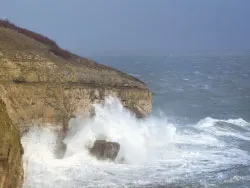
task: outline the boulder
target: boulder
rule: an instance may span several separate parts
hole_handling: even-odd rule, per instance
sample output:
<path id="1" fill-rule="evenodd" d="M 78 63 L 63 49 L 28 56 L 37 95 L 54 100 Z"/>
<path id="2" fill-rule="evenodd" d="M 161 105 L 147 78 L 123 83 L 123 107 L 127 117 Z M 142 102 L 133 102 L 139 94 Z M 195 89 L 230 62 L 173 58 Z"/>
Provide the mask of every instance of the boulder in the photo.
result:
<path id="1" fill-rule="evenodd" d="M 90 153 L 98 159 L 103 160 L 107 160 L 107 159 L 111 160 L 115 160 L 116 156 L 117 156 L 120 149 L 120 144 L 116 142 L 108 142 L 105 140 L 96 140 L 92 148 L 89 149 Z"/>

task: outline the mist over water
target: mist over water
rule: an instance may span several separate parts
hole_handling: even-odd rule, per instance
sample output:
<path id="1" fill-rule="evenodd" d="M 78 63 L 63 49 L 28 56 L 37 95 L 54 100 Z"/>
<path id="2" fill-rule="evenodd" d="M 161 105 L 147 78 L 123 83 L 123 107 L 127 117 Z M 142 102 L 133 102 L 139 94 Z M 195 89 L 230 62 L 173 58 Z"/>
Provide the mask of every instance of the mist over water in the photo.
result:
<path id="1" fill-rule="evenodd" d="M 204 114 L 212 109 L 210 103 L 218 92 L 215 83 L 223 85 L 220 92 L 227 89 L 227 75 L 224 76 L 223 81 L 218 82 L 218 78 L 211 73 L 198 69 L 191 69 L 190 72 L 200 72 L 192 76 L 184 73 L 176 68 L 173 74 L 171 67 L 165 70 L 152 71 L 150 63 L 143 64 L 139 63 L 140 70 L 136 69 L 130 74 L 135 74 L 147 81 L 156 93 L 154 100 L 154 110 L 152 115 L 143 119 L 137 119 L 135 115 L 123 107 L 118 98 L 107 97 L 104 104 L 94 104 L 95 116 L 87 119 L 78 116 L 70 121 L 70 130 L 64 141 L 67 147 L 64 157 L 59 159 L 56 154 L 57 133 L 51 128 L 36 127 L 22 137 L 22 143 L 24 147 L 25 187 L 67 188 L 72 187 L 160 187 L 248 187 L 250 183 L 250 125 L 244 108 L 240 108 L 242 104 L 241 99 L 248 95 L 241 91 L 238 103 L 232 94 L 237 95 L 237 91 L 231 94 L 229 98 L 225 94 L 223 99 L 225 110 L 230 111 L 231 115 L 223 111 L 214 116 L 203 117 L 194 109 L 199 107 L 190 106 L 183 98 L 192 96 L 192 92 L 196 92 L 197 101 L 193 100 L 189 103 L 201 105 L 200 110 Z M 106 161 L 99 161 L 89 155 L 87 148 L 91 147 L 96 139 L 104 139 L 119 142 L 122 147 L 115 162 Z M 175 92 L 183 102 L 181 108 L 177 110 L 179 103 L 173 104 L 176 98 L 172 98 L 171 109 L 164 105 Z M 213 84 L 196 78 L 198 76 L 206 74 L 215 80 Z M 161 71 L 169 71 L 169 75 L 176 75 L 171 81 Z M 196 80 L 196 85 L 191 89 L 184 85 Z M 243 83 L 238 80 L 244 92 L 249 89 Z M 178 75 L 182 75 L 186 80 L 177 83 Z M 227 109 L 231 108 L 239 109 L 236 113 Z M 187 112 L 188 118 L 184 115 L 183 107 Z M 214 112 L 220 111 L 214 105 Z M 202 100 L 205 94 L 207 97 L 207 101 Z M 165 93 L 160 92 L 165 86 Z M 175 89 L 180 86 L 183 91 Z M 231 100 L 232 106 L 226 101 Z M 246 106 L 249 101 L 245 98 Z M 200 85 L 207 85 L 207 87 L 200 87 Z M 126 66 L 120 63 L 120 67 Z M 158 75 L 153 76 L 148 73 Z M 241 77 L 236 75 L 239 80 Z M 176 112 L 174 117 L 173 110 Z"/>

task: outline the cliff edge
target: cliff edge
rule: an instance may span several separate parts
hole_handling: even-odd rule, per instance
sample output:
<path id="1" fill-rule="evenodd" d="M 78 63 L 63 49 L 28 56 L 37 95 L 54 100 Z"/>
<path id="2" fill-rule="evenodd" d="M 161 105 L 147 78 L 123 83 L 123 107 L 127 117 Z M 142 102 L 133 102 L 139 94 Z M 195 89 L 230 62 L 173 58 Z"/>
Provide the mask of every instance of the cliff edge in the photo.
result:
<path id="1" fill-rule="evenodd" d="M 65 127 L 69 119 L 78 113 L 88 116 L 91 111 L 93 102 L 102 103 L 104 99 L 107 95 L 116 96 L 120 98 L 124 106 L 132 110 L 139 116 L 144 116 L 151 112 L 152 104 L 152 93 L 143 82 L 136 78 L 112 68 L 105 66 L 62 49 L 53 41 L 37 33 L 16 26 L 5 20 L 0 20 L 0 96 L 6 104 L 8 112 L 14 124 L 18 125 L 22 129 L 30 125 L 48 123 Z"/>
<path id="2" fill-rule="evenodd" d="M 0 100 L 0 188 L 21 188 L 22 186 L 23 180 L 23 176 L 22 159 L 23 149 L 21 144 L 20 135 L 18 129 L 12 123 L 6 111 L 5 105 L 1 99 Z"/>

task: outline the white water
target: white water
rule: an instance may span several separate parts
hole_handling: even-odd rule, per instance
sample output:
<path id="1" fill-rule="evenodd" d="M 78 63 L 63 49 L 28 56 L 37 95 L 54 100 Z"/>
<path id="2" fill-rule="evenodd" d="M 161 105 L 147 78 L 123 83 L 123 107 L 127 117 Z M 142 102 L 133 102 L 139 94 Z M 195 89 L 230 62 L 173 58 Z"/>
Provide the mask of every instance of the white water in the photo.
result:
<path id="1" fill-rule="evenodd" d="M 244 148 L 238 145 L 243 141 L 249 145 L 250 138 L 249 123 L 242 119 L 226 120 L 218 120 L 211 118 L 206 118 L 194 125 L 183 125 L 171 124 L 166 117 L 149 117 L 145 119 L 137 119 L 133 114 L 123 107 L 118 99 L 111 98 L 107 98 L 104 105 L 94 105 L 96 116 L 89 119 L 84 119 L 77 117 L 70 122 L 71 130 L 64 141 L 67 146 L 65 157 L 61 159 L 55 158 L 56 135 L 52 129 L 48 128 L 35 128 L 23 137 L 22 140 L 25 152 L 24 158 L 25 176 L 25 183 L 24 187 L 66 188 L 73 187 L 134 187 L 164 185 L 194 185 L 200 187 L 205 186 L 212 186 L 219 183 L 228 182 L 246 181 L 249 176 L 245 175 L 240 176 L 229 170 L 238 165 L 247 165 L 248 175 L 250 170 L 249 163 L 250 157 L 248 152 Z M 91 146 L 96 139 L 104 139 L 119 142 L 122 147 L 115 162 L 103 161 L 99 161 L 89 155 L 87 148 Z M 227 140 L 235 140 L 230 142 Z M 123 163 L 120 162 L 124 159 Z"/>

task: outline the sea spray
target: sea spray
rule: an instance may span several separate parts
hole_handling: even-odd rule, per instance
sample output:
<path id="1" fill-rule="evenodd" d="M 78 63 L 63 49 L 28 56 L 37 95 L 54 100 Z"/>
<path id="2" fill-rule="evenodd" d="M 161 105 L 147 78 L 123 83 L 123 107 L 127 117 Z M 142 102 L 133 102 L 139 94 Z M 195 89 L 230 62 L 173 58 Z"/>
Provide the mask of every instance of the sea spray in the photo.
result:
<path id="1" fill-rule="evenodd" d="M 165 185 L 197 186 L 199 187 L 212 185 L 216 182 L 236 181 L 234 177 L 237 173 L 231 170 L 240 165 L 250 169 L 249 164 L 250 157 L 249 153 L 236 144 L 230 144 L 227 140 L 229 134 L 231 139 L 234 139 L 234 143 L 240 143 L 243 137 L 245 140 L 250 137 L 248 123 L 241 119 L 229 120 L 219 120 L 211 118 L 206 118 L 193 125 L 183 125 L 173 124 L 168 121 L 167 117 L 159 117 L 151 116 L 144 119 L 137 119 L 134 114 L 122 106 L 121 102 L 117 98 L 108 97 L 103 104 L 94 104 L 95 116 L 85 119 L 79 116 L 70 121 L 70 130 L 64 141 L 67 146 L 65 156 L 61 159 L 56 158 L 56 132 L 52 129 L 48 127 L 38 127 L 31 129 L 22 139 L 22 143 L 25 151 L 24 158 L 26 177 L 24 187 L 68 188 L 69 187 L 133 187 Z M 88 150 L 96 139 L 105 139 L 109 141 L 115 141 L 121 144 L 121 150 L 115 162 L 103 161 L 99 161 L 89 155 Z M 222 122 L 223 125 L 217 126 L 216 122 Z M 223 126 L 223 132 L 228 134 L 220 134 L 222 130 L 220 126 Z M 237 179 L 244 179 L 245 175 L 243 175 Z"/>
<path id="2" fill-rule="evenodd" d="M 152 118 L 144 119 L 137 119 L 135 115 L 127 109 L 123 107 L 121 103 L 117 98 L 107 97 L 104 104 L 94 104 L 95 116 L 85 120 L 80 117 L 77 117 L 70 122 L 71 129 L 69 134 L 64 141 L 67 146 L 66 157 L 77 153 L 80 151 L 85 151 L 92 146 L 95 140 L 104 140 L 118 142 L 121 147 L 117 160 L 117 161 L 122 160 L 130 164 L 135 164 L 144 162 L 153 154 L 152 150 L 158 147 L 171 143 L 173 139 L 176 130 L 174 126 L 170 124 L 166 126 L 168 120 L 161 120 Z"/>

